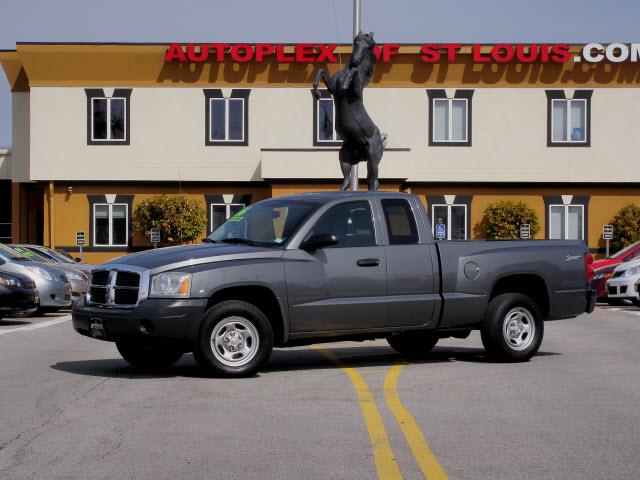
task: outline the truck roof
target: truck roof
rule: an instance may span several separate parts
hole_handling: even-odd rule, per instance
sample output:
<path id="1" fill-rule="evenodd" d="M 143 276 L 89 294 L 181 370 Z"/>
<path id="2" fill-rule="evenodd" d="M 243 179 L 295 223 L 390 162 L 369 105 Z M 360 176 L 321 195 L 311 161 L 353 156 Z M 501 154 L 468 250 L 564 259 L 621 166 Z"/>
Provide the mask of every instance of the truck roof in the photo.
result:
<path id="1" fill-rule="evenodd" d="M 278 197 L 276 199 L 300 200 L 326 202 L 351 196 L 361 198 L 380 196 L 391 197 L 405 197 L 411 195 L 409 194 L 400 192 L 378 191 L 373 191 L 363 190 L 361 191 L 340 191 L 318 192 L 314 192 L 295 194 Z"/>

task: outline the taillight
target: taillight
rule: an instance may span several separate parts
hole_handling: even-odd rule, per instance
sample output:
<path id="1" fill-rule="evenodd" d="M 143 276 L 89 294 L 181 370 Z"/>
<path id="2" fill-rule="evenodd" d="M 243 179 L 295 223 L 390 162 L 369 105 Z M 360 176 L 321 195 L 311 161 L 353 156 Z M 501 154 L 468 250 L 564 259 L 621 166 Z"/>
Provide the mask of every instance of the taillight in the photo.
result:
<path id="1" fill-rule="evenodd" d="M 587 283 L 590 283 L 593 279 L 595 272 L 593 265 L 594 260 L 592 255 L 588 253 L 585 253 L 584 257 L 585 261 L 585 267 L 586 277 Z"/>

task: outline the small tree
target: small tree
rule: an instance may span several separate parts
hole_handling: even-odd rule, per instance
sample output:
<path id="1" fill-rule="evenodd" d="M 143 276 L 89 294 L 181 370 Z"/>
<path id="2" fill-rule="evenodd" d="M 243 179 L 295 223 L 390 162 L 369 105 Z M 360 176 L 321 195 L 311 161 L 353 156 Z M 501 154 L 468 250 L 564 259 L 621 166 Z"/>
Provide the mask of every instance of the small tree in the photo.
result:
<path id="1" fill-rule="evenodd" d="M 634 204 L 630 204 L 620 209 L 611 222 L 614 230 L 613 237 L 611 241 L 611 246 L 613 251 L 621 249 L 628 245 L 640 240 L 640 207 Z"/>
<path id="2" fill-rule="evenodd" d="M 151 228 L 160 228 L 162 243 L 166 245 L 173 245 L 193 242 L 202 236 L 206 226 L 206 217 L 204 209 L 198 201 L 191 200 L 182 195 L 168 195 L 164 194 L 152 197 L 138 204 L 135 210 L 133 221 L 136 232 L 142 236 L 148 236 Z"/>
<path id="3" fill-rule="evenodd" d="M 485 209 L 483 217 L 481 221 L 481 231 L 485 238 L 498 239 L 516 239 L 520 238 L 519 228 L 521 224 L 529 224 L 531 237 L 534 237 L 539 230 L 539 223 L 537 215 L 535 211 L 522 202 L 515 203 L 511 201 L 500 201 L 491 204 Z"/>

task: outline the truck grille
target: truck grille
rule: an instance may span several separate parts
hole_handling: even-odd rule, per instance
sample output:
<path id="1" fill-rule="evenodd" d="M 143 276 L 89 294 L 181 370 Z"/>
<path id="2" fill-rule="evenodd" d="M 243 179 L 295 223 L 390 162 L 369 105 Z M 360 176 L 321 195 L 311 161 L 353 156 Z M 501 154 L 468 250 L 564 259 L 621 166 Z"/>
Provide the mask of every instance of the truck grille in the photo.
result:
<path id="1" fill-rule="evenodd" d="M 92 304 L 109 306 L 118 305 L 134 305 L 138 302 L 140 279 L 140 273 L 116 270 L 98 270 L 91 273 L 89 289 L 89 300 Z"/>

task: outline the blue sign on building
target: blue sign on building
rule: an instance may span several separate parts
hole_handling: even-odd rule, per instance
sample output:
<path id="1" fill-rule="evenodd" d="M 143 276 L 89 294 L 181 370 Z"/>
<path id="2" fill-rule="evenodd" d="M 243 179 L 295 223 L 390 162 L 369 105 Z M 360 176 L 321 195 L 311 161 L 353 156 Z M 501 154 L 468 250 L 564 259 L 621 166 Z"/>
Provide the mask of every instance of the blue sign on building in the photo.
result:
<path id="1" fill-rule="evenodd" d="M 446 238 L 446 225 L 444 224 L 437 224 L 436 227 L 436 239 L 442 240 Z"/>

